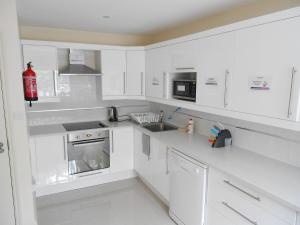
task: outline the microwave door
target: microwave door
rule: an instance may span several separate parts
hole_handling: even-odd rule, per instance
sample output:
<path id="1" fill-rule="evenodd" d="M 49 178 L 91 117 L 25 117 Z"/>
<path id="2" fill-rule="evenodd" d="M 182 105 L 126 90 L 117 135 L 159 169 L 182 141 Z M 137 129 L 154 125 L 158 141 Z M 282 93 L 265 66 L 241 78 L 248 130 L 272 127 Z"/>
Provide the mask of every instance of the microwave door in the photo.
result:
<path id="1" fill-rule="evenodd" d="M 189 94 L 189 84 L 186 82 L 181 82 L 177 81 L 175 82 L 174 83 L 174 95 L 179 96 L 188 96 Z"/>

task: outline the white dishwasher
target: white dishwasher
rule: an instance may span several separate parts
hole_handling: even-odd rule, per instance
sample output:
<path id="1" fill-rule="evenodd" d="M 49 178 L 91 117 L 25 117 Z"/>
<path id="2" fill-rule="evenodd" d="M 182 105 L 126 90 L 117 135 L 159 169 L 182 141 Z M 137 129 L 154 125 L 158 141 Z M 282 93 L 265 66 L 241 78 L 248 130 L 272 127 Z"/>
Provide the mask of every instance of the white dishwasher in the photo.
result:
<path id="1" fill-rule="evenodd" d="M 177 224 L 182 225 L 204 225 L 205 213 L 206 194 L 207 184 L 207 165 L 205 165 L 184 155 L 176 150 L 172 149 L 169 155 L 169 166 L 171 175 L 170 190 L 169 215 Z"/>

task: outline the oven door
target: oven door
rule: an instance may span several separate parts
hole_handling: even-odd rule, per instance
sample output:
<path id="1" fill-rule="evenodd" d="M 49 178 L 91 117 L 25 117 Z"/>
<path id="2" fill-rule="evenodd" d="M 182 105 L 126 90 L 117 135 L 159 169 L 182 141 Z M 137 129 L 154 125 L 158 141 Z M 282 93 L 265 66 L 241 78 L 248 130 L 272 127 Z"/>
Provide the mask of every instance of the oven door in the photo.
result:
<path id="1" fill-rule="evenodd" d="M 69 142 L 68 145 L 68 167 L 69 175 L 77 174 L 87 172 L 108 168 L 110 167 L 110 163 L 109 138 L 102 138 L 100 139 L 96 139 L 79 141 Z"/>

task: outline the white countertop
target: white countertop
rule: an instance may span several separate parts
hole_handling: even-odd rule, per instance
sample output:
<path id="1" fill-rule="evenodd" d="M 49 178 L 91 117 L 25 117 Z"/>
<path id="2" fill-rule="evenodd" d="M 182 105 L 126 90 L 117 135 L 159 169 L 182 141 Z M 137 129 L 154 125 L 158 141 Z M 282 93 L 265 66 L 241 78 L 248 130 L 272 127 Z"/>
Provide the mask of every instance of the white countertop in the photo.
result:
<path id="1" fill-rule="evenodd" d="M 160 140 L 160 141 L 184 154 L 210 166 L 229 174 L 245 182 L 264 194 L 298 211 L 300 211 L 300 168 L 289 165 L 260 155 L 243 149 L 232 146 L 229 151 L 222 149 L 212 149 L 208 143 L 207 137 L 196 134 L 191 135 L 182 133 L 176 130 L 175 131 L 159 132 L 151 132 L 131 122 L 118 122 L 112 123 L 105 121 L 101 121 L 111 128 L 115 128 L 127 126 L 132 126 L 149 135 Z M 63 133 L 67 133 L 61 125 L 53 125 L 30 127 L 30 136 Z"/>

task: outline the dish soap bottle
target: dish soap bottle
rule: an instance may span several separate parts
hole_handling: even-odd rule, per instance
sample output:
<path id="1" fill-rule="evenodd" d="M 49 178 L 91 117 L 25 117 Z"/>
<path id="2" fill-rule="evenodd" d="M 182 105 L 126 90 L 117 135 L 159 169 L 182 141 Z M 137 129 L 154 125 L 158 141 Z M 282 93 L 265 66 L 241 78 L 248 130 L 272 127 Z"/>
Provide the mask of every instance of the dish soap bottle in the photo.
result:
<path id="1" fill-rule="evenodd" d="M 188 123 L 188 127 L 186 128 L 188 128 L 188 132 L 189 134 L 193 134 L 194 132 L 194 122 L 191 118 Z"/>

